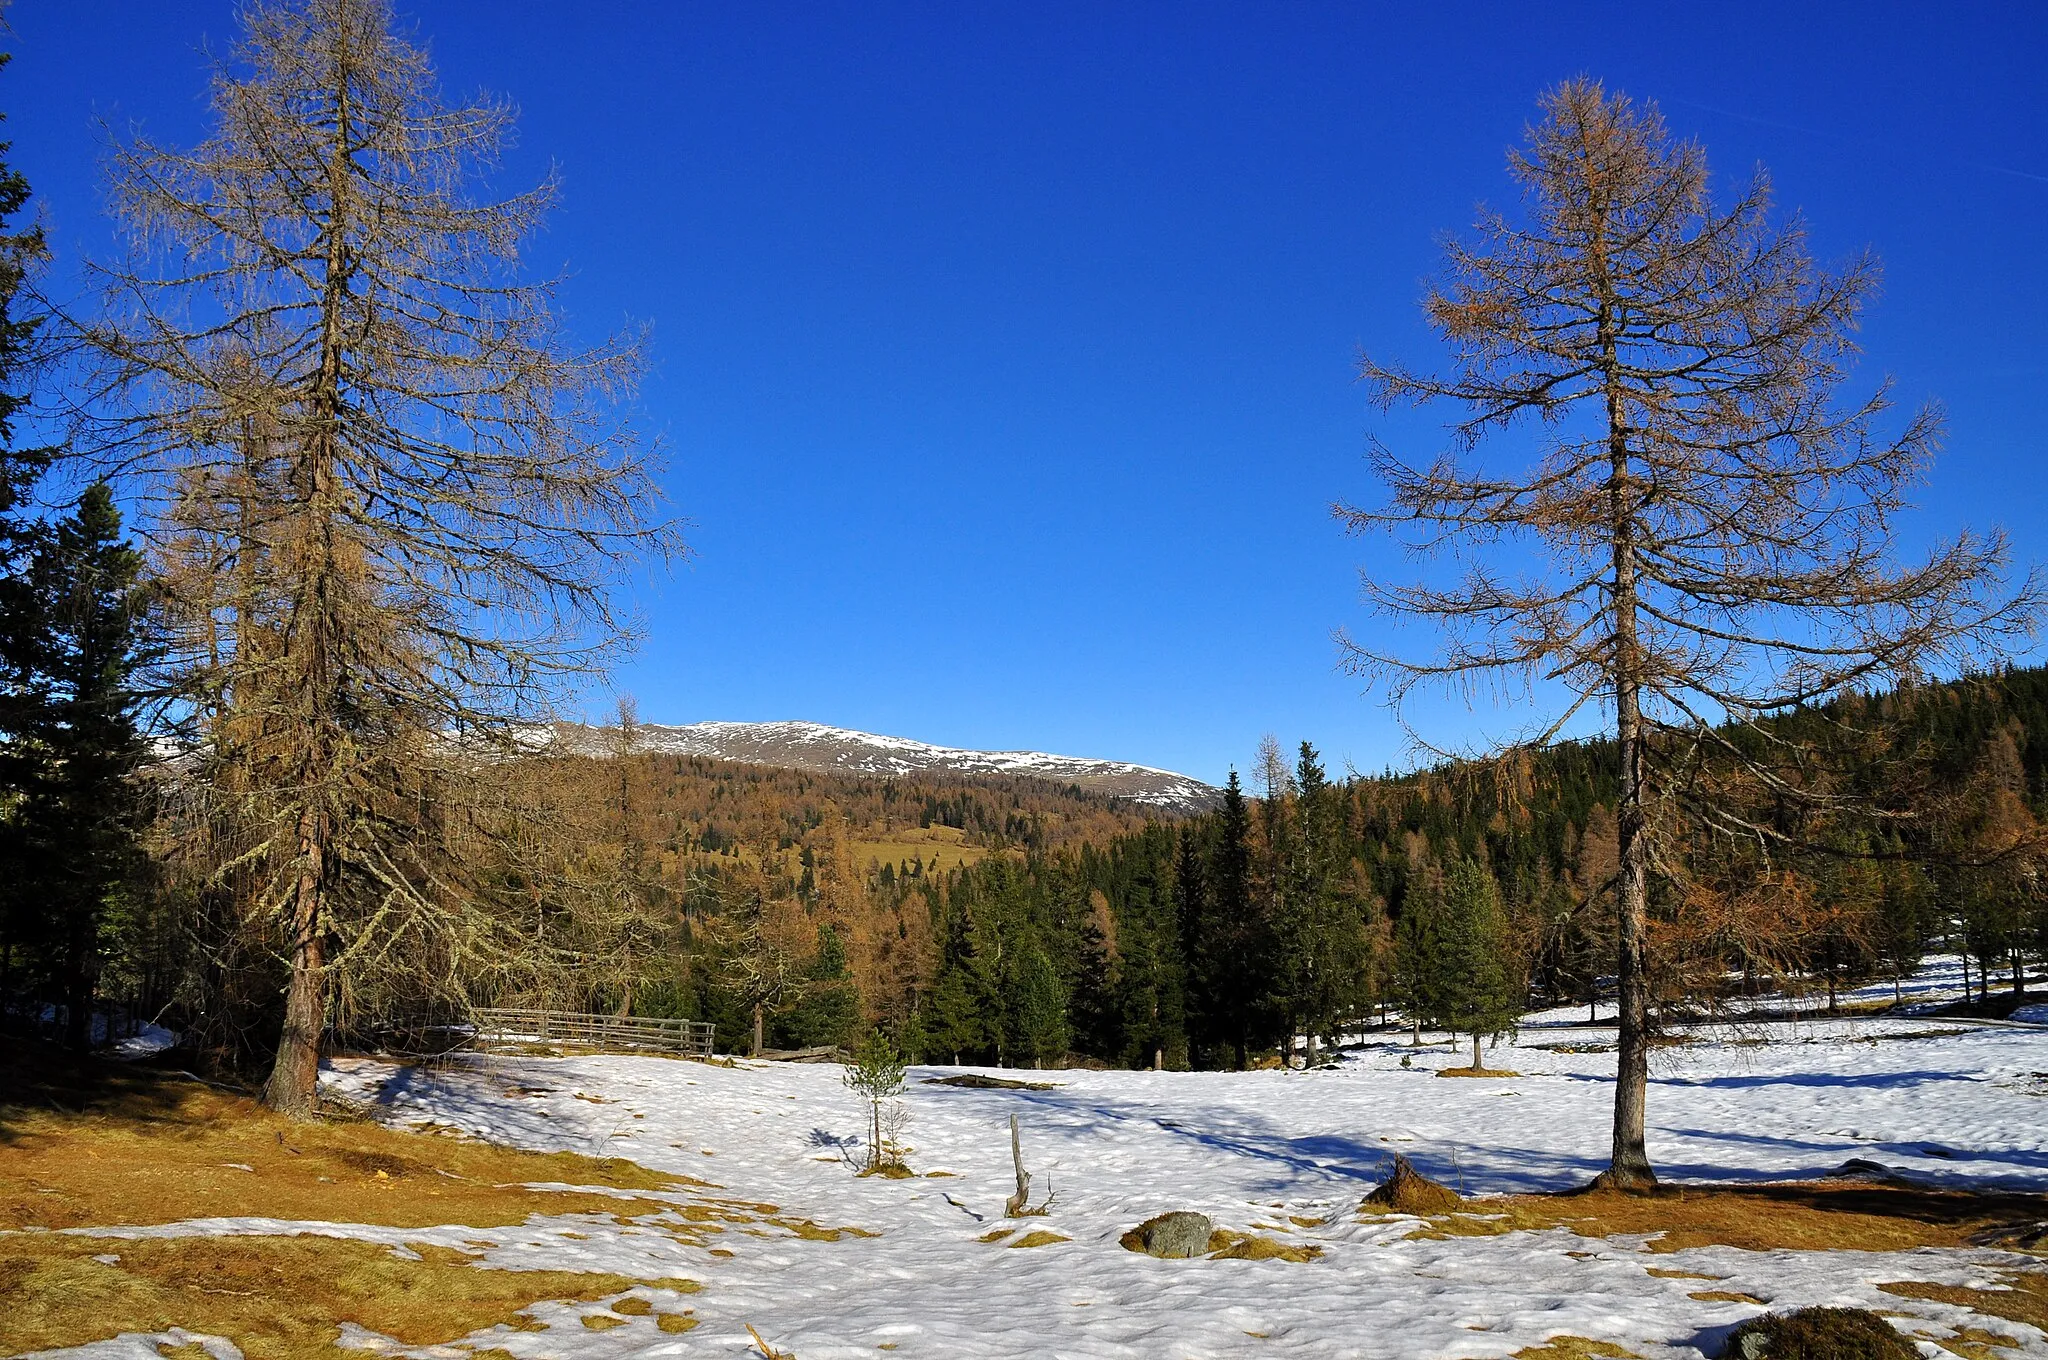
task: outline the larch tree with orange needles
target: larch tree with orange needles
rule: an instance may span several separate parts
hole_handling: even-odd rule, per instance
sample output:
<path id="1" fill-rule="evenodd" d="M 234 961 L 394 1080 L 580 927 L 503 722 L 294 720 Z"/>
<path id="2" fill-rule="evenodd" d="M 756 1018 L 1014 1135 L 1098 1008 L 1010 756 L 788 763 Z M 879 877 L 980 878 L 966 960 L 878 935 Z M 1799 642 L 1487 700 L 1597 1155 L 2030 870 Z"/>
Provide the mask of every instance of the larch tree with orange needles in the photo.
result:
<path id="1" fill-rule="evenodd" d="M 286 980 L 282 1032 L 265 1099 L 295 1117 L 312 1112 L 322 1037 L 350 996 L 435 975 L 438 994 L 456 996 L 533 945 L 463 883 L 457 845 L 471 819 L 456 790 L 489 793 L 488 762 L 514 754 L 569 679 L 594 671 L 625 633 L 608 588 L 628 562 L 677 548 L 671 529 L 647 515 L 657 498 L 643 447 L 621 412 L 642 364 L 635 334 L 577 349 L 558 324 L 556 282 L 523 269 L 522 248 L 558 195 L 553 175 L 529 191 L 496 197 L 484 182 L 511 137 L 515 111 L 501 100 L 446 100 L 424 49 L 399 28 L 387 0 L 253 0 L 239 8 L 243 36 L 212 74 L 212 136 L 190 150 L 124 137 L 110 153 L 110 199 L 134 249 L 97 271 L 106 303 L 76 336 L 99 360 L 82 401 L 102 466 L 145 475 L 168 508 L 159 525 L 192 570 L 177 573 L 194 662 L 195 751 L 210 798 L 212 876 L 279 957 Z"/>
<path id="2" fill-rule="evenodd" d="M 1851 336 L 1879 277 L 1868 254 L 1829 270 L 1813 262 L 1801 221 L 1773 219 L 1769 181 L 1758 171 L 1724 208 L 1714 201 L 1703 149 L 1672 138 L 1657 110 L 1580 78 L 1550 90 L 1508 169 L 1522 196 L 1522 213 L 1484 212 L 1472 237 L 1446 242 L 1444 273 L 1426 291 L 1424 310 L 1450 354 L 1440 377 L 1367 356 L 1361 374 L 1380 407 L 1432 402 L 1454 409 L 1451 451 L 1420 467 L 1376 446 L 1373 459 L 1390 492 L 1382 507 L 1335 509 L 1353 531 L 1394 531 L 1418 554 L 1453 558 L 1457 576 L 1405 585 L 1366 580 L 1367 599 L 1395 615 L 1435 625 L 1444 645 L 1426 661 L 1344 640 L 1353 665 L 1386 684 L 1396 709 L 1422 685 L 1491 691 L 1543 714 L 1519 741 L 1548 741 L 1590 709 L 1609 721 L 1621 755 L 1616 900 L 1620 1015 L 1611 1161 L 1598 1183 L 1631 1190 L 1656 1183 L 1643 1136 L 1650 1038 L 1647 923 L 1653 883 L 1684 825 L 1769 842 L 1781 833 L 1726 794 L 1730 766 L 1782 799 L 1830 797 L 1800 771 L 1811 756 L 1762 725 L 1771 715 L 1966 659 L 2031 625 L 2037 588 L 1997 593 L 2008 547 L 2000 535 L 1963 535 L 1911 565 L 1895 565 L 1893 522 L 1940 441 L 1940 413 L 1927 406 L 1880 435 L 1887 389 L 1846 405 L 1837 397 L 1856 352 Z M 1540 452 L 1524 471 L 1496 472 L 1479 453 L 1487 439 L 1524 435 Z"/>

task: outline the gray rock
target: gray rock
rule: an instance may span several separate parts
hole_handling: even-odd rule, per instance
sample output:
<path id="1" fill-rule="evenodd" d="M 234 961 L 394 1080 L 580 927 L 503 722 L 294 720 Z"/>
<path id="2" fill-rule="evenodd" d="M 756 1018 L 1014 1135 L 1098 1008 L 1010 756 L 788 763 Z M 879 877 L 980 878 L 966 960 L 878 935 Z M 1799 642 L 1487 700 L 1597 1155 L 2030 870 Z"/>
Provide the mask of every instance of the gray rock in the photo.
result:
<path id="1" fill-rule="evenodd" d="M 1751 1333 L 1740 1338 L 1739 1349 L 1741 1360 L 1766 1360 L 1771 1350 L 1769 1338 L 1760 1333 Z"/>
<path id="2" fill-rule="evenodd" d="M 1170 1259 L 1186 1259 L 1206 1254 L 1213 1229 L 1212 1221 L 1204 1214 L 1186 1211 L 1175 1211 L 1150 1219 L 1136 1230 L 1144 1252 L 1155 1257 Z"/>

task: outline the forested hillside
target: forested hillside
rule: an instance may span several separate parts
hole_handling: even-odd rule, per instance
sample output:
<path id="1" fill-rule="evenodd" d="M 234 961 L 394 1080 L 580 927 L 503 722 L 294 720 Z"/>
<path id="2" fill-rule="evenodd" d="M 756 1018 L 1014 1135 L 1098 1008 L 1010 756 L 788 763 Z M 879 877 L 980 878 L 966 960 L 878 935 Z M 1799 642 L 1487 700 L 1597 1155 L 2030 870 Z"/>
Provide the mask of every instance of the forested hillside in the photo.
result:
<path id="1" fill-rule="evenodd" d="M 713 1019 L 727 1048 L 751 1047 L 756 1008 L 767 1047 L 846 1043 L 879 1022 L 922 1057 L 1018 1064 L 1239 1065 L 1304 1035 L 1307 1050 L 1389 1012 L 1476 1032 L 1506 1028 L 1525 997 L 1595 1003 L 1612 968 L 1614 748 L 1596 740 L 1515 753 L 1500 761 L 1331 783 L 1310 746 L 1288 763 L 1269 747 L 1258 763 L 1259 797 L 1233 783 L 1217 814 L 1172 822 L 1127 803 L 1028 778 L 850 778 L 667 755 L 528 759 L 501 770 L 502 810 L 521 834 L 478 837 L 486 865 L 471 887 L 529 945 L 521 964 L 455 984 L 358 992 L 342 1024 L 372 1043 L 423 1015 L 447 1015 L 460 998 Z M 1917 817 L 1813 826 L 1804 853 L 1700 833 L 1657 901 L 1655 971 L 1664 1007 L 1708 1007 L 1734 990 L 1805 981 L 1820 1000 L 1838 983 L 1908 970 L 1930 945 L 1968 946 L 1979 988 L 2023 986 L 2022 963 L 2045 947 L 2037 820 L 2048 785 L 2048 669 L 1944 684 L 1780 720 L 1773 728 L 1826 758 L 1831 777 L 1927 810 Z M 274 961 L 233 952 L 203 883 L 180 879 L 174 867 L 113 921 L 102 992 L 153 1014 L 168 1008 L 227 1060 L 255 1062 L 281 977 Z M 62 992 L 64 941 L 36 938 L 16 912 L 4 944 L 8 977 Z"/>
<path id="2" fill-rule="evenodd" d="M 1460 1027 L 1503 1008 L 1476 987 L 1547 998 L 1592 1001 L 1610 971 L 1615 767 L 1612 744 L 1568 742 L 1501 761 L 1331 784 L 1306 746 L 1290 766 L 1266 756 L 1258 799 L 1233 786 L 1224 809 L 1204 819 L 1133 827 L 1106 808 L 1082 817 L 991 808 L 969 787 L 949 803 L 932 791 L 869 790 L 848 836 L 786 812 L 775 831 L 782 864 L 737 850 L 670 868 L 686 917 L 712 925 L 759 912 L 762 932 L 699 930 L 691 984 L 663 995 L 676 1010 L 715 1019 L 739 1042 L 750 994 L 723 984 L 719 949 L 776 938 L 792 983 L 764 1001 L 771 1041 L 784 1046 L 842 1039 L 865 1018 L 892 1024 L 924 1056 L 1033 1064 L 1080 1055 L 1112 1063 L 1230 1065 L 1304 1034 L 1311 1045 L 1386 1007 Z M 1917 817 L 1807 827 L 1802 851 L 1695 833 L 1689 862 L 1657 904 L 1657 988 L 1666 1007 L 1709 1006 L 1733 987 L 1804 979 L 1816 988 L 1909 968 L 1930 944 L 1965 945 L 1979 964 L 1978 984 L 2019 985 L 2048 925 L 2035 869 L 2048 730 L 2048 670 L 2026 670 L 1844 705 L 1778 722 L 1843 779 L 1929 810 Z M 668 845 L 721 840 L 702 781 L 736 778 L 702 769 L 648 785 Z M 958 863 L 898 838 L 959 826 Z M 1484 886 L 1460 892 L 1460 866 L 1482 869 Z M 729 791 L 716 796 L 735 818 L 746 801 Z"/>

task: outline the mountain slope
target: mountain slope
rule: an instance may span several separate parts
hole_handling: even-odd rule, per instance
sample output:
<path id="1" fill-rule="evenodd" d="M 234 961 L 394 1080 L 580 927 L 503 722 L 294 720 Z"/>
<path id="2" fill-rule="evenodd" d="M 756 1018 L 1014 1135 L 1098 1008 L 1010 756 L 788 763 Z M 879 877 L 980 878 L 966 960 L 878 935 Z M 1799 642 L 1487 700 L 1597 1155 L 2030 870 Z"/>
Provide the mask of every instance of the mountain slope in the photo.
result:
<path id="1" fill-rule="evenodd" d="M 1209 810 L 1220 796 L 1214 788 L 1185 775 L 1124 762 L 1023 751 L 974 751 L 796 721 L 751 723 L 714 721 L 678 726 L 642 724 L 635 728 L 635 753 L 683 755 L 829 773 L 889 776 L 939 772 L 966 775 L 1010 775 L 1039 779 L 1123 798 L 1167 811 L 1191 813 Z M 560 723 L 555 729 L 557 745 L 579 753 L 596 754 L 616 751 L 616 729 Z"/>

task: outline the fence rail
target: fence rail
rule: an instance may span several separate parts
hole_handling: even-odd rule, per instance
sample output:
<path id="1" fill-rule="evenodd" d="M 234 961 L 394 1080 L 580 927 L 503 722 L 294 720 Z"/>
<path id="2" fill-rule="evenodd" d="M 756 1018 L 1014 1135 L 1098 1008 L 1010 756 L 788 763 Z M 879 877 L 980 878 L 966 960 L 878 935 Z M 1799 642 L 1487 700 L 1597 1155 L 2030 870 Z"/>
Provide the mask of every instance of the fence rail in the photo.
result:
<path id="1" fill-rule="evenodd" d="M 614 1016 L 530 1008 L 476 1008 L 472 1013 L 478 1043 L 558 1042 L 601 1048 L 636 1050 L 651 1049 L 706 1058 L 713 1056 L 714 1025 L 693 1020 Z"/>

